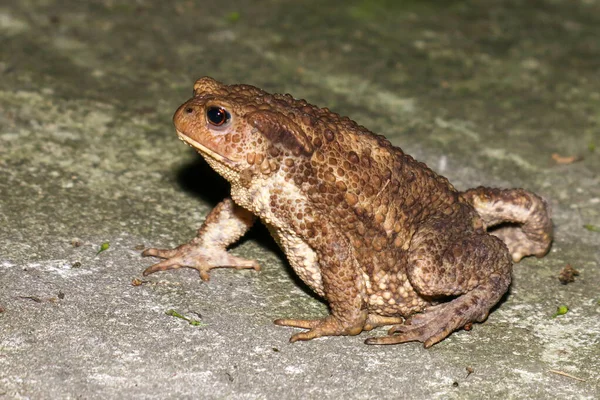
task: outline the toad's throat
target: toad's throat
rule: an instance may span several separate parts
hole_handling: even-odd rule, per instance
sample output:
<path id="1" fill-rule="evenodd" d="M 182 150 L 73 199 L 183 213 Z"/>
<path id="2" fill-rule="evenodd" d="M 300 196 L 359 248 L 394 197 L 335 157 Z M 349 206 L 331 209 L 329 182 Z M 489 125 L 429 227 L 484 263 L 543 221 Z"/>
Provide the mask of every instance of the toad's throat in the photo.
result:
<path id="1" fill-rule="evenodd" d="M 206 157 L 210 157 L 216 161 L 229 167 L 229 168 L 233 168 L 235 164 L 232 160 L 219 154 L 200 143 L 192 139 L 180 131 L 176 130 L 179 139 L 195 149 L 202 155 Z"/>

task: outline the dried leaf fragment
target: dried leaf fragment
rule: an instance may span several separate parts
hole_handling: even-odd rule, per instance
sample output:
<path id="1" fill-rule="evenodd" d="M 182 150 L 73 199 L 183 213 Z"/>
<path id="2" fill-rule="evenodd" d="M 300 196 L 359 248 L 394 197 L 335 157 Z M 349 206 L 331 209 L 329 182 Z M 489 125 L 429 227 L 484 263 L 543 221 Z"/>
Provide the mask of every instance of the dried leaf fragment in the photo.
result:
<path id="1" fill-rule="evenodd" d="M 552 159 L 558 164 L 570 164 L 583 160 L 583 157 L 579 156 L 562 156 L 557 153 L 553 153 L 552 155 Z"/>
<path id="2" fill-rule="evenodd" d="M 565 285 L 567 284 L 575 281 L 575 276 L 579 276 L 579 271 L 575 269 L 569 264 L 567 264 L 560 272 L 558 278 L 561 284 Z"/>

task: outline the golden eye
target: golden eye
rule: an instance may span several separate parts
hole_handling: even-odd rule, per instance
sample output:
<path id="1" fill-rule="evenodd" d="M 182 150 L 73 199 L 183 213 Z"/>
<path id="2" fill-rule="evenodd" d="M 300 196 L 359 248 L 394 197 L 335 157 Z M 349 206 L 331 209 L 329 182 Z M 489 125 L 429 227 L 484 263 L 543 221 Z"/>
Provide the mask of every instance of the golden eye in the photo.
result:
<path id="1" fill-rule="evenodd" d="M 213 106 L 206 109 L 206 115 L 207 121 L 211 124 L 215 126 L 221 126 L 228 122 L 231 119 L 231 115 L 223 107 Z"/>

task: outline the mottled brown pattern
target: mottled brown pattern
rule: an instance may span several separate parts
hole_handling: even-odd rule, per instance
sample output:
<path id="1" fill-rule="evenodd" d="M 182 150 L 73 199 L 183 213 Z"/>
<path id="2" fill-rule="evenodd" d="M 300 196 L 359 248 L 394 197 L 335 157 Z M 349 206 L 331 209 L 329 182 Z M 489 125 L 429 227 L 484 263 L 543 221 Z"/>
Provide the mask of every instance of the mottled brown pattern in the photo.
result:
<path id="1" fill-rule="evenodd" d="M 216 267 L 259 268 L 256 263 L 227 255 L 225 250 L 251 226 L 254 215 L 262 219 L 288 257 L 290 264 L 304 282 L 329 302 L 331 314 L 319 320 L 278 319 L 275 324 L 305 328 L 309 331 L 294 334 L 290 341 L 307 340 L 324 335 L 355 335 L 378 326 L 395 324 L 388 336 L 366 339 L 368 344 L 389 344 L 418 340 L 430 347 L 464 325 L 485 320 L 490 309 L 506 291 L 510 283 L 512 261 L 531 254 L 542 256 L 550 247 L 552 228 L 545 203 L 536 195 L 521 189 L 505 190 L 478 188 L 460 194 L 449 182 L 387 141 L 347 118 L 286 95 L 270 94 L 249 85 L 224 85 L 210 78 L 202 78 L 194 85 L 194 96 L 175 112 L 174 121 L 179 137 L 201 153 L 210 165 L 231 183 L 231 199 L 226 199 L 211 212 L 194 240 L 174 250 L 149 249 L 143 254 L 164 258 L 162 262 L 148 268 L 145 274 L 182 266 L 196 268 L 207 281 L 209 269 Z M 496 227 L 491 235 L 485 230 Z"/>

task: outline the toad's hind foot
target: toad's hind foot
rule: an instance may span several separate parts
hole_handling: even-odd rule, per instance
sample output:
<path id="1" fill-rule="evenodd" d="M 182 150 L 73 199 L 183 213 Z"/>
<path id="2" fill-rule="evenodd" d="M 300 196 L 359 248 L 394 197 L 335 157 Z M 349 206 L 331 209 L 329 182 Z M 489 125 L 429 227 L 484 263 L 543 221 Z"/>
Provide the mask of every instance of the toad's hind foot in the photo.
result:
<path id="1" fill-rule="evenodd" d="M 448 336 L 454 331 L 463 328 L 472 322 L 483 322 L 487 317 L 488 313 L 487 308 L 478 307 L 480 299 L 475 290 L 459 297 L 449 302 L 440 304 L 430 307 L 420 314 L 415 314 L 403 325 L 396 325 L 389 329 L 388 336 L 367 338 L 364 343 L 379 345 L 405 343 L 405 342 L 418 341 L 424 343 L 424 347 L 427 348 L 439 342 Z"/>
<path id="2" fill-rule="evenodd" d="M 254 260 L 249 260 L 229 254 L 226 250 L 208 246 L 204 246 L 198 242 L 193 240 L 192 242 L 180 246 L 174 249 L 160 249 L 154 248 L 146 249 L 141 256 L 149 256 L 163 258 L 164 260 L 151 266 L 144 270 L 143 275 L 146 276 L 155 272 L 185 267 L 195 269 L 199 271 L 201 279 L 207 282 L 210 278 L 209 271 L 214 268 L 221 268 L 252 269 L 259 271 L 261 266 Z"/>

